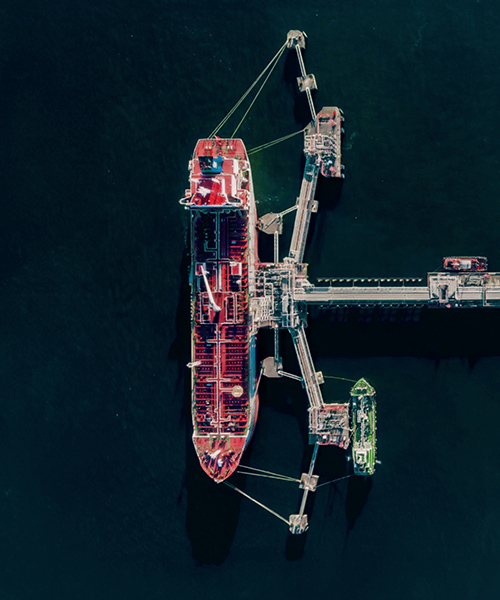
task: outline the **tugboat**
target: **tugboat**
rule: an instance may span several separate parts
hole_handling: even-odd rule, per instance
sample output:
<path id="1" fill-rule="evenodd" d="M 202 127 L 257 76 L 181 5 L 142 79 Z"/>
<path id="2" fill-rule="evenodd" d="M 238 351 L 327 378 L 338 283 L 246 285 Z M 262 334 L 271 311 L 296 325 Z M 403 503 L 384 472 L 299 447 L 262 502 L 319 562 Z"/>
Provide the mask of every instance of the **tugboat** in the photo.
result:
<path id="1" fill-rule="evenodd" d="M 475 257 L 445 257 L 443 260 L 443 269 L 447 271 L 464 272 L 483 271 L 487 271 L 487 258 L 477 256 Z"/>
<path id="2" fill-rule="evenodd" d="M 355 384 L 351 390 L 351 418 L 352 440 L 352 456 L 355 474 L 366 476 L 373 475 L 375 471 L 376 457 L 376 395 L 375 390 L 363 377 Z"/>

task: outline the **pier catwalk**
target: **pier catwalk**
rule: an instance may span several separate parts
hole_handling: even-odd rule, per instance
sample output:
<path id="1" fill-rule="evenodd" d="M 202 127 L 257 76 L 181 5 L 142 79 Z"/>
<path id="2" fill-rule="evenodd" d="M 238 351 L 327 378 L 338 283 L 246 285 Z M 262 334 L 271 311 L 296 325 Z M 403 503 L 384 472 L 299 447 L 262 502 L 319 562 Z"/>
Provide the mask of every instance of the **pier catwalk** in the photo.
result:
<path id="1" fill-rule="evenodd" d="M 310 285 L 300 285 L 293 290 L 293 298 L 298 303 L 336 307 L 359 306 L 421 306 L 455 308 L 500 307 L 500 273 L 428 273 L 427 285 L 406 285 L 404 278 L 401 285 L 387 285 L 384 279 L 358 280 L 351 280 L 351 285 L 344 285 L 344 280 L 331 279 L 328 287 L 318 287 Z M 359 285 L 370 281 L 369 285 Z"/>

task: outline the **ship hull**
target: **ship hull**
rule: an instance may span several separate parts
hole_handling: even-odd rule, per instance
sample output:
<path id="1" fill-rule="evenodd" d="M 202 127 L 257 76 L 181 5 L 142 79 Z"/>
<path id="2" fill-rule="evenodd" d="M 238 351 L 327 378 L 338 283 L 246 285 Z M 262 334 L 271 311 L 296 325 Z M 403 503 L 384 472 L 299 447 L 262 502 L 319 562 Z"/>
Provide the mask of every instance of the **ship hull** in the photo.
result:
<path id="1" fill-rule="evenodd" d="M 351 419 L 352 441 L 352 453 L 354 472 L 357 475 L 369 476 L 374 474 L 376 462 L 376 396 L 374 388 L 364 379 L 360 379 L 353 387 L 351 391 Z"/>
<path id="2" fill-rule="evenodd" d="M 190 210 L 191 298 L 192 360 L 192 399 L 193 443 L 202 468 L 215 482 L 220 483 L 229 477 L 236 469 L 253 433 L 258 413 L 258 400 L 256 376 L 256 333 L 249 308 L 250 292 L 254 285 L 257 252 L 255 204 L 249 162 L 242 140 L 199 140 L 190 163 L 190 188 L 181 202 Z"/>

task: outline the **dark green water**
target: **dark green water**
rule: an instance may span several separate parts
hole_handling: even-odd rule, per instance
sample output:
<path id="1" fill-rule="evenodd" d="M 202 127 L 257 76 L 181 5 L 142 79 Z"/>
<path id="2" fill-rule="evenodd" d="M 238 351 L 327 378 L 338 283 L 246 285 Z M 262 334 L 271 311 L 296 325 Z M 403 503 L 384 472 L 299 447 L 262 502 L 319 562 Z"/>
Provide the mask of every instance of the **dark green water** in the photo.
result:
<path id="1" fill-rule="evenodd" d="M 184 3 L 155 0 L 44 2 L 4 0 L 0 8 L 0 600 L 84 600 L 178 598 L 297 598 L 308 597 L 497 599 L 500 524 L 497 437 L 500 376 L 498 311 L 423 313 L 419 322 L 401 314 L 372 321 L 355 313 L 345 322 L 326 313 L 311 313 L 309 336 L 318 369 L 329 375 L 368 379 L 377 388 L 380 466 L 371 485 L 352 480 L 319 490 L 311 507 L 311 530 L 303 540 L 290 540 L 284 525 L 226 488 L 216 487 L 201 473 L 191 448 L 188 381 L 184 365 L 189 359 L 185 245 L 187 215 L 177 202 L 187 184 L 187 164 L 196 140 L 209 134 L 279 48 L 290 28 L 304 29 L 309 37 L 305 66 L 318 77 L 317 106 L 337 104 L 346 112 L 345 181 L 340 198 L 325 187 L 306 255 L 311 276 L 423 276 L 449 254 L 487 254 L 492 270 L 500 270 L 498 184 L 499 159 L 500 9 L 493 0 L 300 2 Z M 262 385 L 260 419 L 247 464 L 297 476 L 311 452 L 304 444 L 306 398 L 297 383 L 266 381 Z M 303 105 L 296 95 L 289 62 L 283 59 L 239 133 L 249 148 L 302 128 Z M 301 180 L 301 139 L 297 138 L 252 159 L 259 214 L 294 204 Z M 298 509 L 299 495 L 293 486 L 254 479 L 244 482 L 245 490 L 286 516 Z M 320 456 L 318 466 L 325 479 L 344 474 L 343 455 L 331 448 Z M 324 390 L 328 400 L 345 400 L 350 385 L 328 380 Z M 282 349 L 288 371 L 298 370 L 285 335 Z"/>

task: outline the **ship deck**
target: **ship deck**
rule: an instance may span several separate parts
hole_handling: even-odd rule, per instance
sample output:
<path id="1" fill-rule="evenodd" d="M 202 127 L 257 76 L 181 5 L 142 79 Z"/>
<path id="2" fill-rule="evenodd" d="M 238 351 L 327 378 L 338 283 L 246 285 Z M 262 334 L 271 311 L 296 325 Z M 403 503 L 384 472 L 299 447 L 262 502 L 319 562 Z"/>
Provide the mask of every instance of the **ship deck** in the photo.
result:
<path id="1" fill-rule="evenodd" d="M 249 201 L 251 195 L 245 149 L 240 140 L 200 140 L 197 145 L 191 167 L 191 188 L 187 192 L 191 206 L 196 209 L 191 211 L 192 313 L 192 392 L 193 440 L 202 468 L 217 482 L 226 479 L 236 468 L 252 429 L 254 413 L 253 403 L 255 370 L 251 368 L 248 297 L 249 257 Z"/>

